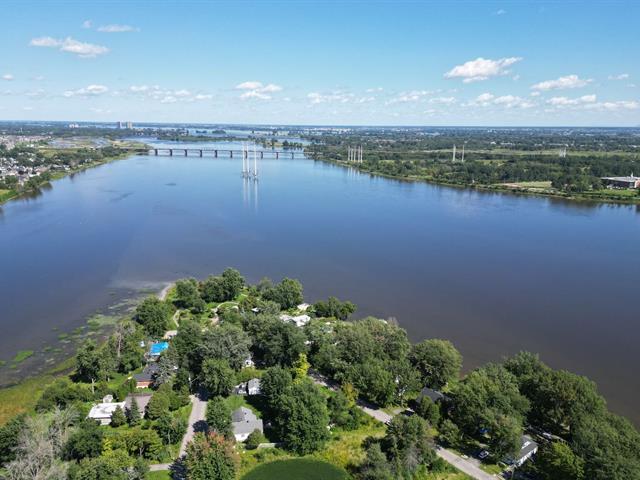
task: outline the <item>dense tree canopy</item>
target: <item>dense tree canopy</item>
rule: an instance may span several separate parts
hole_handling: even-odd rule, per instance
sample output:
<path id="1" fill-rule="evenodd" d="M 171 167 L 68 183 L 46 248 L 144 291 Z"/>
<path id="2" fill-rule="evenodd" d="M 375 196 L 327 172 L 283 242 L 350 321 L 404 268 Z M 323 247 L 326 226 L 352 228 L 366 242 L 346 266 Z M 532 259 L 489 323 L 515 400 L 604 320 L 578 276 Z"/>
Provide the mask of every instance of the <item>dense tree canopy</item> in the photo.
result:
<path id="1" fill-rule="evenodd" d="M 149 335 L 156 338 L 162 337 L 168 328 L 171 312 L 169 306 L 164 302 L 155 297 L 148 297 L 137 307 L 134 315 L 134 319 L 143 326 Z"/>
<path id="2" fill-rule="evenodd" d="M 452 343 L 446 340 L 434 339 L 429 339 L 412 346 L 411 361 L 414 367 L 420 372 L 421 380 L 423 384 L 434 389 L 440 389 L 450 381 L 455 380 L 459 377 L 462 364 L 462 356 L 455 348 Z"/>
<path id="3" fill-rule="evenodd" d="M 232 444 L 222 436 L 214 433 L 207 434 L 197 433 L 192 441 L 187 447 L 185 462 L 187 477 L 191 480 L 235 480 L 238 459 Z"/>

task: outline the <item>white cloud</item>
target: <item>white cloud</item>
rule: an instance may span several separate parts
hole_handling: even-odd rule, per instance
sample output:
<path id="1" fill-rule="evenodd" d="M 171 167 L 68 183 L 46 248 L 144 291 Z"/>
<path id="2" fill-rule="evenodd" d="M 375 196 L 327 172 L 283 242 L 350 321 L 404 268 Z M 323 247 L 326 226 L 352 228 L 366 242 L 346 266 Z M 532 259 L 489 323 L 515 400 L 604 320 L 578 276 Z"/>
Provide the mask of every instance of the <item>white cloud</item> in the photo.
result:
<path id="1" fill-rule="evenodd" d="M 389 100 L 386 104 L 419 102 L 425 100 L 425 96 L 426 97 L 435 93 L 434 91 L 424 90 L 411 90 L 413 91 L 402 92 L 396 97 Z"/>
<path id="2" fill-rule="evenodd" d="M 160 103 L 165 104 L 167 104 L 176 103 L 178 100 L 175 96 L 171 95 L 166 95 L 160 99 Z"/>
<path id="3" fill-rule="evenodd" d="M 257 81 L 247 81 L 236 85 L 235 88 L 241 90 L 247 90 L 239 96 L 242 99 L 255 99 L 268 100 L 272 98 L 269 94 L 279 92 L 283 90 L 281 86 L 271 83 L 265 85 L 261 82 Z"/>
<path id="4" fill-rule="evenodd" d="M 107 33 L 136 32 L 140 29 L 129 25 L 115 24 L 107 24 L 109 25 L 104 25 L 97 28 L 97 31 Z"/>
<path id="5" fill-rule="evenodd" d="M 82 24 L 82 28 L 85 29 L 91 29 L 93 24 L 91 20 L 85 20 Z"/>
<path id="6" fill-rule="evenodd" d="M 347 93 L 339 91 L 335 91 L 328 94 L 322 94 L 318 92 L 312 92 L 307 95 L 307 98 L 310 100 L 311 104 L 332 103 L 348 103 L 353 99 L 354 95 L 350 93 Z"/>
<path id="7" fill-rule="evenodd" d="M 554 80 L 550 80 L 541 82 L 534 85 L 531 88 L 535 90 L 544 91 L 559 89 L 568 89 L 584 87 L 593 81 L 592 79 L 582 79 L 577 75 L 574 74 L 570 75 L 564 76 Z"/>
<path id="8" fill-rule="evenodd" d="M 624 101 L 606 102 L 599 102 L 590 104 L 585 106 L 584 108 L 589 109 L 608 111 L 631 110 L 635 110 L 640 109 L 640 102 L 633 100 L 622 100 Z"/>
<path id="9" fill-rule="evenodd" d="M 444 75 L 445 78 L 462 78 L 464 83 L 486 80 L 491 77 L 510 74 L 508 67 L 522 60 L 522 57 L 513 57 L 503 58 L 495 60 L 480 57 L 474 60 L 468 61 L 461 65 L 456 66 Z"/>
<path id="10" fill-rule="evenodd" d="M 93 84 L 86 87 L 75 90 L 67 90 L 62 95 L 68 98 L 73 97 L 83 97 L 96 96 L 101 95 L 109 91 L 108 87 L 101 85 L 97 84 Z"/>
<path id="11" fill-rule="evenodd" d="M 485 107 L 494 105 L 497 106 L 501 106 L 507 108 L 522 108 L 524 109 L 534 107 L 534 103 L 521 97 L 513 95 L 496 96 L 490 93 L 483 93 L 470 103 L 472 105 Z"/>
<path id="12" fill-rule="evenodd" d="M 133 85 L 129 87 L 129 90 L 134 93 L 147 92 L 151 87 L 147 85 Z"/>
<path id="13" fill-rule="evenodd" d="M 182 90 L 177 90 L 172 94 L 175 95 L 177 97 L 189 97 L 191 96 L 191 92 L 190 91 L 185 89 L 180 89 Z"/>
<path id="14" fill-rule="evenodd" d="M 196 94 L 193 98 L 198 101 L 207 100 L 209 100 L 213 98 L 213 95 L 209 94 Z"/>
<path id="15" fill-rule="evenodd" d="M 109 49 L 104 46 L 89 43 L 81 42 L 70 37 L 65 38 L 64 40 L 56 39 L 52 37 L 39 37 L 31 40 L 29 46 L 49 48 L 57 48 L 61 51 L 75 54 L 82 58 L 91 58 L 108 53 Z"/>
<path id="16" fill-rule="evenodd" d="M 429 100 L 429 103 L 434 104 L 441 104 L 448 105 L 456 103 L 457 101 L 455 97 L 437 97 Z"/>
<path id="17" fill-rule="evenodd" d="M 366 89 L 366 93 L 378 93 L 384 91 L 383 87 L 377 87 L 375 88 L 370 88 Z"/>
<path id="18" fill-rule="evenodd" d="M 498 16 L 504 15 L 508 12 L 507 11 L 503 9 L 498 9 L 500 10 L 497 10 L 494 14 Z"/>
<path id="19" fill-rule="evenodd" d="M 6 81 L 10 81 L 14 80 L 14 76 L 11 74 L 9 73 L 7 73 L 2 76 L 2 79 Z"/>
<path id="20" fill-rule="evenodd" d="M 572 106 L 579 105 L 596 102 L 597 97 L 594 93 L 590 95 L 585 95 L 578 98 L 571 99 L 563 96 L 561 97 L 554 97 L 546 101 L 546 103 L 551 105 L 560 107 L 567 106 Z"/>
<path id="21" fill-rule="evenodd" d="M 610 75 L 608 76 L 608 80 L 626 80 L 630 78 L 630 75 L 627 73 L 621 73 L 623 74 L 614 75 Z"/>
<path id="22" fill-rule="evenodd" d="M 534 91 L 530 93 L 530 96 L 535 97 L 542 95 L 540 94 L 542 93 L 538 91 Z"/>

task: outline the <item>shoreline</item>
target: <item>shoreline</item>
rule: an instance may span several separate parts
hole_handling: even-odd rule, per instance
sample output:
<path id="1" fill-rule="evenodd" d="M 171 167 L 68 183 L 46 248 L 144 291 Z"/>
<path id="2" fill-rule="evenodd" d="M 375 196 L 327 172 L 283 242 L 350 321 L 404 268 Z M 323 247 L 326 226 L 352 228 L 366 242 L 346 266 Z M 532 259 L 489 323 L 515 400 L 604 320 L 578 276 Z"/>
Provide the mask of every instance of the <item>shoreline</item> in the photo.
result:
<path id="1" fill-rule="evenodd" d="M 345 168 L 353 168 L 361 173 L 384 178 L 415 183 L 423 183 L 433 185 L 491 193 L 499 193 L 557 199 L 578 203 L 586 203 L 596 205 L 604 204 L 619 205 L 640 206 L 640 195 L 628 199 L 606 198 L 594 198 L 587 195 L 579 195 L 566 194 L 559 192 L 532 191 L 524 187 L 520 188 L 516 188 L 504 186 L 483 184 L 460 184 L 447 182 L 424 177 L 405 177 L 366 170 L 347 162 L 325 159 L 316 158 L 309 156 L 307 157 L 312 160 L 330 164 Z"/>

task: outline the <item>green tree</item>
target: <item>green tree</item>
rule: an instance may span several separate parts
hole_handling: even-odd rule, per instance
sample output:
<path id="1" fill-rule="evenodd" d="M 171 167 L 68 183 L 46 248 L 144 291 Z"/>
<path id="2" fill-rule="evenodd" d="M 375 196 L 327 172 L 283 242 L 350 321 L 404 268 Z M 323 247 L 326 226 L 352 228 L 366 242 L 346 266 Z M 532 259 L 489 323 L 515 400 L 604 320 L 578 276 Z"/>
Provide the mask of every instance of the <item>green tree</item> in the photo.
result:
<path id="1" fill-rule="evenodd" d="M 194 437 L 193 441 L 188 444 L 186 451 L 185 464 L 187 476 L 190 480 L 231 480 L 235 479 L 238 460 L 237 454 L 234 452 L 233 444 L 222 436 L 213 433 L 206 435 L 198 432 Z"/>
<path id="2" fill-rule="evenodd" d="M 164 444 L 174 444 L 180 441 L 184 436 L 187 430 L 187 420 L 179 416 L 175 416 L 165 412 L 157 421 L 153 427 L 156 431 Z"/>
<path id="3" fill-rule="evenodd" d="M 453 447 L 457 447 L 461 439 L 461 434 L 460 430 L 457 425 L 448 419 L 444 419 L 440 426 L 439 431 L 438 440 L 442 443 L 447 446 Z"/>
<path id="4" fill-rule="evenodd" d="M 329 419 L 325 398 L 322 393 L 312 382 L 308 380 L 293 385 L 287 392 L 280 396 L 277 407 L 276 426 L 287 449 L 302 455 L 311 453 L 321 448 L 328 438 L 327 427 Z"/>
<path id="5" fill-rule="evenodd" d="M 389 422 L 386 434 L 381 443 L 382 450 L 390 461 L 398 478 L 411 478 L 420 467 L 429 467 L 436 458 L 433 441 L 429 433 L 429 425 L 419 416 L 414 415 L 409 417 L 405 416 L 396 416 Z"/>
<path id="6" fill-rule="evenodd" d="M 422 383 L 427 386 L 436 389 L 440 389 L 449 382 L 459 377 L 462 364 L 462 356 L 449 341 L 437 339 L 429 339 L 421 342 L 413 346 L 411 354 L 411 361 L 414 367 L 420 372 Z"/>
<path id="7" fill-rule="evenodd" d="M 393 472 L 392 467 L 385 454 L 382 450 L 379 442 L 374 442 L 367 446 L 366 453 L 366 458 L 359 468 L 357 478 L 361 480 L 395 480 L 396 478 Z"/>
<path id="8" fill-rule="evenodd" d="M 245 441 L 245 448 L 250 450 L 257 449 L 260 444 L 266 441 L 264 434 L 258 429 L 256 429 L 252 432 L 251 432 Z"/>
<path id="9" fill-rule="evenodd" d="M 250 355 L 251 338 L 240 327 L 230 324 L 224 323 L 220 327 L 209 330 L 203 334 L 201 343 L 199 347 L 199 353 L 203 361 L 210 358 L 221 359 L 225 359 L 233 369 L 237 371 L 241 369 L 245 361 Z"/>
<path id="10" fill-rule="evenodd" d="M 228 405 L 222 397 L 216 396 L 207 401 L 206 419 L 209 431 L 217 433 L 227 438 L 233 438 L 231 415 L 231 411 Z"/>
<path id="11" fill-rule="evenodd" d="M 228 396 L 235 384 L 235 372 L 230 368 L 228 363 L 226 360 L 214 359 L 206 359 L 202 367 L 201 382 L 212 396 Z"/>
<path id="12" fill-rule="evenodd" d="M 348 301 L 342 302 L 335 297 L 331 296 L 325 301 L 318 301 L 313 306 L 316 316 L 328 318 L 332 317 L 341 320 L 346 321 L 356 310 L 356 305 Z"/>
<path id="13" fill-rule="evenodd" d="M 171 314 L 171 308 L 164 302 L 155 297 L 147 297 L 136 309 L 134 315 L 134 319 L 143 326 L 149 335 L 155 338 L 161 338 L 168 328 Z"/>
<path id="14" fill-rule="evenodd" d="M 542 480 L 582 480 L 584 477 L 584 462 L 580 457 L 575 454 L 567 444 L 559 442 L 552 442 L 542 446 L 536 456 L 535 468 Z"/>
<path id="15" fill-rule="evenodd" d="M 127 419 L 123 410 L 120 406 L 117 406 L 111 416 L 111 421 L 110 425 L 113 427 L 118 427 L 127 423 Z"/>
<path id="16" fill-rule="evenodd" d="M 77 429 L 72 433 L 65 445 L 63 455 L 66 460 L 79 460 L 86 457 L 98 457 L 101 453 L 104 434 L 98 423 L 90 419 L 86 419 L 79 424 Z"/>
<path id="17" fill-rule="evenodd" d="M 300 282 L 294 279 L 284 278 L 280 283 L 272 287 L 266 289 L 262 295 L 264 299 L 278 303 L 282 309 L 287 309 L 292 308 L 303 302 L 303 288 Z"/>
<path id="18" fill-rule="evenodd" d="M 163 391 L 158 390 L 153 394 L 146 407 L 146 418 L 152 420 L 156 420 L 160 418 L 169 414 L 170 404 L 170 400 L 168 395 Z"/>
<path id="19" fill-rule="evenodd" d="M 440 420 L 441 415 L 439 406 L 434 402 L 428 396 L 424 395 L 417 398 L 414 409 L 417 414 L 424 419 L 428 421 L 430 425 L 437 426 Z"/>
<path id="20" fill-rule="evenodd" d="M 130 426 L 134 426 L 138 425 L 141 421 L 141 415 L 138 403 L 135 397 L 133 397 L 130 406 L 126 410 L 126 415 L 127 421 Z"/>
<path id="21" fill-rule="evenodd" d="M 15 459 L 15 446 L 17 445 L 18 437 L 21 431 L 25 428 L 26 422 L 26 414 L 21 414 L 12 418 L 4 425 L 0 429 L 0 467 L 9 462 Z"/>
<path id="22" fill-rule="evenodd" d="M 523 432 L 522 427 L 521 420 L 513 417 L 499 415 L 495 420 L 490 430 L 490 438 L 488 442 L 489 448 L 493 456 L 499 460 L 503 458 L 512 456 L 520 449 L 522 436 Z"/>
<path id="23" fill-rule="evenodd" d="M 272 413 L 278 404 L 280 399 L 289 389 L 293 384 L 293 380 L 290 371 L 279 366 L 269 368 L 265 371 L 261 379 L 261 393 L 265 399 L 268 406 Z"/>
<path id="24" fill-rule="evenodd" d="M 236 298 L 240 293 L 242 289 L 245 285 L 245 280 L 240 273 L 236 270 L 232 268 L 228 268 L 223 271 L 222 276 L 223 288 L 225 296 L 225 300 L 232 300 Z"/>
<path id="25" fill-rule="evenodd" d="M 198 282 L 193 278 L 177 280 L 175 285 L 176 289 L 176 295 L 175 304 L 180 308 L 189 309 L 195 313 L 203 313 L 205 305 L 200 295 L 198 287 Z"/>
<path id="26" fill-rule="evenodd" d="M 298 359 L 300 354 L 306 351 L 305 342 L 306 338 L 302 330 L 290 323 L 286 323 L 282 321 L 277 317 L 265 315 L 258 315 L 247 324 L 247 329 L 253 341 L 253 350 L 255 358 L 260 360 L 267 366 L 279 365 L 290 366 Z"/>
<path id="27" fill-rule="evenodd" d="M 81 381 L 91 382 L 93 391 L 95 382 L 106 377 L 107 373 L 105 366 L 104 352 L 98 347 L 95 341 L 91 340 L 87 340 L 78 350 L 76 357 L 76 375 Z"/>

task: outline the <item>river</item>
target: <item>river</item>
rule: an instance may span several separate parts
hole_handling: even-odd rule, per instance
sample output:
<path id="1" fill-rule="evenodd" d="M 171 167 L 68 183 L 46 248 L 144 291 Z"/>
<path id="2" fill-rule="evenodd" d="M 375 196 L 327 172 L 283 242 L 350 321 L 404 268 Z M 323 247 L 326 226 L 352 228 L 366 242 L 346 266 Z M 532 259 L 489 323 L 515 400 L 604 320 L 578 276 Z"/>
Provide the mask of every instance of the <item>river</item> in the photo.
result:
<path id="1" fill-rule="evenodd" d="M 538 352 L 549 365 L 584 374 L 596 381 L 612 409 L 640 424 L 640 378 L 638 374 L 640 334 L 638 283 L 640 276 L 640 214 L 636 207 L 565 202 L 557 199 L 472 191 L 385 179 L 310 160 L 261 160 L 259 182 L 241 179 L 241 159 L 136 156 L 88 170 L 57 181 L 38 197 L 13 200 L 0 208 L 0 350 L 7 361 L 20 349 L 41 350 L 58 342 L 60 333 L 84 324 L 87 318 L 137 291 L 159 289 L 167 282 L 186 276 L 203 277 L 233 265 L 253 283 L 265 275 L 277 280 L 286 275 L 302 280 L 308 302 L 332 295 L 357 303 L 359 316 L 395 317 L 415 342 L 428 337 L 450 338 L 464 355 L 466 369 L 524 350 Z M 0 378 L 9 378 L 18 370 L 7 365 L 0 369 Z M 31 363 L 42 362 L 36 353 Z"/>

